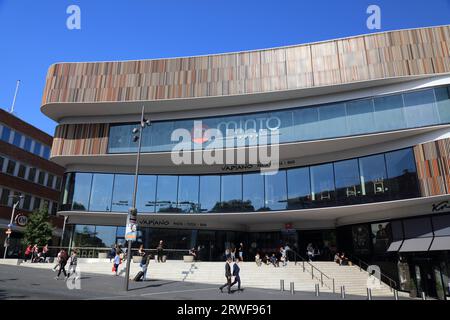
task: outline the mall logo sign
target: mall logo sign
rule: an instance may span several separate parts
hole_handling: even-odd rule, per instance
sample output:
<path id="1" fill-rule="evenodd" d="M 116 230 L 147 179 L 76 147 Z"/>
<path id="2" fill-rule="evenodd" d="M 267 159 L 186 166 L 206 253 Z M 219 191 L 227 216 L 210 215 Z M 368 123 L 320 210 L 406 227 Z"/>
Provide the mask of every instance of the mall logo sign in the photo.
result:
<path id="1" fill-rule="evenodd" d="M 171 154 L 171 160 L 176 165 L 180 165 L 184 164 L 189 165 L 242 165 L 257 164 L 262 173 L 267 174 L 274 174 L 278 171 L 279 165 L 279 129 L 281 122 L 279 118 L 272 117 L 265 120 L 261 119 L 250 120 L 237 122 L 238 121 L 223 122 L 218 124 L 217 128 L 209 128 L 204 125 L 201 120 L 194 122 L 194 127 L 191 131 L 181 128 L 174 130 L 171 135 L 171 142 L 178 142 L 173 148 Z M 260 127 L 265 125 L 265 129 Z M 225 135 L 222 134 L 225 129 Z"/>

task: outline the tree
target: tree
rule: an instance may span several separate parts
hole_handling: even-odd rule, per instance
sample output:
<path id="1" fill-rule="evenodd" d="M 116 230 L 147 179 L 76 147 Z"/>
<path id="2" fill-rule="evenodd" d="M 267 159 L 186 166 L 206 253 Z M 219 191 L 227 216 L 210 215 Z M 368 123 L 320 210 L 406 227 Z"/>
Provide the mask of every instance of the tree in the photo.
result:
<path id="1" fill-rule="evenodd" d="M 43 208 L 35 210 L 28 218 L 28 222 L 25 228 L 24 236 L 24 240 L 26 244 L 38 244 L 38 246 L 45 246 L 52 237 L 53 228 L 49 221 L 48 209 L 45 205 Z"/>

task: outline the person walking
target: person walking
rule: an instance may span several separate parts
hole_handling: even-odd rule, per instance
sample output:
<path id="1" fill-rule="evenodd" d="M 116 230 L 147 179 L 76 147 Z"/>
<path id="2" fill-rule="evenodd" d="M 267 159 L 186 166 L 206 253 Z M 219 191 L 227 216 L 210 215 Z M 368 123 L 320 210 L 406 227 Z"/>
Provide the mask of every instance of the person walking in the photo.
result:
<path id="1" fill-rule="evenodd" d="M 67 274 L 65 269 L 66 263 L 67 265 L 68 256 L 65 250 L 63 249 L 62 248 L 61 252 L 59 264 L 59 270 L 57 276 L 56 275 L 55 279 L 58 280 L 61 273 L 62 272 L 63 272 L 65 277 L 67 277 Z"/>
<path id="2" fill-rule="evenodd" d="M 148 268 L 148 265 L 150 261 L 150 258 L 149 253 L 146 253 L 142 244 L 139 249 L 139 254 L 142 258 L 141 259 L 140 266 L 143 273 L 143 275 L 142 280 L 145 281 L 146 279 L 147 272 Z"/>
<path id="3" fill-rule="evenodd" d="M 47 255 L 49 250 L 48 248 L 48 244 L 47 244 L 43 247 L 42 252 L 43 263 L 44 262 L 48 262 L 46 261 L 47 259 Z"/>
<path id="4" fill-rule="evenodd" d="M 227 282 L 218 289 L 223 293 L 223 288 L 227 286 L 228 288 L 228 294 L 232 293 L 231 292 L 231 279 L 232 275 L 231 270 L 231 264 L 232 260 L 230 256 L 226 261 L 225 266 L 225 275 Z"/>
<path id="5" fill-rule="evenodd" d="M 69 260 L 69 265 L 66 278 L 69 278 L 72 271 L 74 272 L 72 273 L 76 273 L 77 263 L 77 251 L 75 250 L 73 250 L 71 256 Z"/>
<path id="6" fill-rule="evenodd" d="M 121 260 L 119 252 L 117 250 L 114 260 L 113 272 L 115 272 L 115 276 L 118 276 L 118 269 L 121 262 Z"/>
<path id="7" fill-rule="evenodd" d="M 56 258 L 57 262 L 53 268 L 52 269 L 55 273 L 56 271 L 56 270 L 60 265 L 61 257 L 63 249 L 61 249 L 58 253 Z"/>
<path id="8" fill-rule="evenodd" d="M 309 261 L 313 261 L 314 255 L 314 251 L 315 251 L 314 247 L 312 243 L 309 243 L 307 247 L 307 254 Z"/>
<path id="9" fill-rule="evenodd" d="M 32 249 L 32 253 L 31 262 L 36 262 L 36 259 L 38 255 L 39 249 L 37 244 L 35 244 Z"/>
<path id="10" fill-rule="evenodd" d="M 159 244 L 156 249 L 157 251 L 157 258 L 158 262 L 164 262 L 163 259 L 164 251 L 163 242 L 164 241 L 160 240 Z"/>
<path id="11" fill-rule="evenodd" d="M 241 291 L 241 284 L 240 273 L 240 269 L 239 264 L 240 260 L 238 257 L 235 262 L 233 266 L 233 271 L 234 281 L 231 283 L 230 288 L 237 283 L 238 285 L 238 291 Z"/>

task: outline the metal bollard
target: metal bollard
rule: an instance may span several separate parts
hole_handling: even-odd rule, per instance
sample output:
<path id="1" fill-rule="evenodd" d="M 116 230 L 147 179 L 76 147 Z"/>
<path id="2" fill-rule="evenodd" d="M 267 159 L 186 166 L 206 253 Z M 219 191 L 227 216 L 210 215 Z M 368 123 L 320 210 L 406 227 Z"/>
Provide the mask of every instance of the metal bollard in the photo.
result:
<path id="1" fill-rule="evenodd" d="M 284 280 L 280 280 L 280 291 L 285 291 L 284 282 Z"/>
<path id="2" fill-rule="evenodd" d="M 315 286 L 315 296 L 318 296 L 316 297 L 320 296 L 320 288 L 319 284 L 316 283 Z"/>
<path id="3" fill-rule="evenodd" d="M 333 293 L 335 293 L 335 280 L 333 277 L 332 281 Z"/>
<path id="4" fill-rule="evenodd" d="M 370 288 L 367 288 L 367 298 L 368 300 L 372 300 L 372 292 Z"/>
<path id="5" fill-rule="evenodd" d="M 341 298 L 344 299 L 345 299 L 345 286 L 341 286 Z"/>
<path id="6" fill-rule="evenodd" d="M 398 291 L 394 289 L 393 292 L 394 290 L 394 298 L 395 300 L 399 300 L 398 293 Z"/>
<path id="7" fill-rule="evenodd" d="M 426 300 L 426 296 L 425 292 L 422 292 L 422 300 Z"/>
<path id="8" fill-rule="evenodd" d="M 295 282 L 290 282 L 290 292 L 292 295 L 295 294 L 294 283 Z"/>

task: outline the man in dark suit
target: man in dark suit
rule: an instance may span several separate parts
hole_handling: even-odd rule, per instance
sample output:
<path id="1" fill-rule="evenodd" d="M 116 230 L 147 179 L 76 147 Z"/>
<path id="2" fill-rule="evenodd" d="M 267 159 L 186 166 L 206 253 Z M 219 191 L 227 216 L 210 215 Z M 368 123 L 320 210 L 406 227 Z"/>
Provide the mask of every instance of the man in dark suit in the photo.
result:
<path id="1" fill-rule="evenodd" d="M 225 276 L 227 280 L 227 281 L 224 285 L 219 288 L 219 289 L 223 294 L 223 288 L 226 286 L 228 286 L 228 292 L 230 295 L 231 291 L 231 277 L 232 275 L 231 270 L 231 266 L 230 266 L 232 261 L 231 257 L 228 257 L 225 266 Z"/>
<path id="2" fill-rule="evenodd" d="M 238 291 L 241 291 L 241 285 L 240 274 L 239 276 L 240 270 L 239 263 L 240 259 L 238 258 L 233 266 L 233 275 L 235 278 L 232 284 L 230 285 L 232 286 L 237 283 L 238 285 Z"/>

